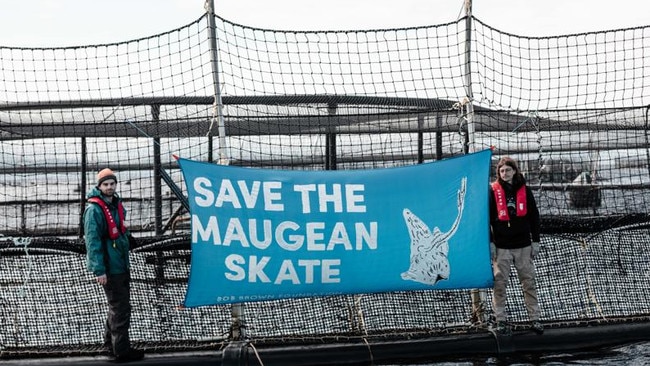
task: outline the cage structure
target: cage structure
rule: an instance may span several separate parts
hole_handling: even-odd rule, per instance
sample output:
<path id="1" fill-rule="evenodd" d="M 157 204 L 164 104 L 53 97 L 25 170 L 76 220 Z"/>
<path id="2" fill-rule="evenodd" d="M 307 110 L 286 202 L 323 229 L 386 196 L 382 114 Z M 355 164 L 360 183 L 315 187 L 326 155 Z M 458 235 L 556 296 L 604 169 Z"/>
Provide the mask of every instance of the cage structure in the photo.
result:
<path id="1" fill-rule="evenodd" d="M 650 186 L 648 120 L 650 72 L 643 59 L 650 49 L 650 26 L 552 37 L 524 37 L 498 31 L 471 15 L 447 24 L 398 29 L 306 32 L 261 29 L 235 24 L 209 12 L 188 25 L 151 37 L 113 44 L 59 48 L 0 48 L 2 82 L 0 105 L 0 359 L 100 355 L 105 299 L 85 269 L 85 248 L 80 224 L 88 190 L 95 185 L 95 173 L 107 166 L 118 173 L 119 191 L 127 206 L 128 222 L 137 240 L 131 252 L 133 287 L 133 340 L 150 353 L 203 352 L 224 362 L 249 362 L 309 364 L 316 354 L 327 354 L 333 365 L 340 359 L 381 363 L 407 359 L 429 359 L 452 353 L 509 353 L 582 348 L 647 339 L 649 258 L 648 205 Z M 542 251 L 537 263 L 544 324 L 548 326 L 543 342 L 526 334 L 526 315 L 516 286 L 509 288 L 511 321 L 522 336 L 516 344 L 494 336 L 477 318 L 468 291 L 434 291 L 305 298 L 190 309 L 180 307 L 186 287 L 191 252 L 186 189 L 174 156 L 251 168 L 316 170 L 377 169 L 434 161 L 490 148 L 495 159 L 508 154 L 519 161 L 542 214 Z M 488 317 L 491 311 L 488 290 L 477 307 Z M 195 356 L 176 358 L 180 364 Z"/>

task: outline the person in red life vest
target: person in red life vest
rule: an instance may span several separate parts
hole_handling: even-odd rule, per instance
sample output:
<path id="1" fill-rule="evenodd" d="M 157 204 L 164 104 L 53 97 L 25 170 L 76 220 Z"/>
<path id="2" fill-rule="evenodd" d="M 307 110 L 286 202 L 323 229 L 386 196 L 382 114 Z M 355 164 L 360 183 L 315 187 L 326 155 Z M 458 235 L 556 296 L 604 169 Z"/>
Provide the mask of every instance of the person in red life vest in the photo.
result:
<path id="1" fill-rule="evenodd" d="M 526 185 L 525 179 L 521 173 L 515 160 L 509 157 L 504 157 L 499 160 L 496 169 L 497 180 L 489 186 L 489 198 L 491 238 L 490 247 L 494 278 L 493 299 L 493 308 L 496 320 L 496 332 L 507 335 L 511 334 L 511 330 L 507 323 L 506 302 L 506 290 L 512 265 L 514 264 L 524 295 L 524 300 L 531 323 L 531 329 L 538 334 L 542 334 L 544 329 L 540 319 L 540 309 L 537 296 L 535 267 L 533 261 L 540 251 L 540 220 L 538 208 L 531 190 Z"/>
<path id="2" fill-rule="evenodd" d="M 94 274 L 98 284 L 102 286 L 106 295 L 109 309 L 104 332 L 104 344 L 116 362 L 125 362 L 139 360 L 144 357 L 144 351 L 130 347 L 129 333 L 131 313 L 130 294 L 129 243 L 129 234 L 125 221 L 126 213 L 121 198 L 116 194 L 117 179 L 113 171 L 107 168 L 100 171 L 97 176 L 97 185 L 90 190 L 87 195 L 87 203 L 84 214 L 84 236 L 87 253 L 87 269 Z"/>

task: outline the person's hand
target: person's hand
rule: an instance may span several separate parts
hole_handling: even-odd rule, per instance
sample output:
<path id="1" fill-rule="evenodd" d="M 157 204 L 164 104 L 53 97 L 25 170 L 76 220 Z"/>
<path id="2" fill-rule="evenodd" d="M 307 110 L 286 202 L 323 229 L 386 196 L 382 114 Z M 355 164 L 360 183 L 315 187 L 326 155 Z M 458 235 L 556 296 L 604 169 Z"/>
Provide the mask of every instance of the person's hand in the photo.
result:
<path id="1" fill-rule="evenodd" d="M 538 242 L 532 242 L 531 247 L 532 245 L 532 250 L 531 255 L 533 259 L 535 259 L 539 253 L 540 249 L 540 243 Z"/>
<path id="2" fill-rule="evenodd" d="M 97 283 L 101 285 L 105 285 L 107 282 L 107 277 L 105 273 L 104 275 L 98 276 L 96 278 Z"/>
<path id="3" fill-rule="evenodd" d="M 497 253 L 496 247 L 494 243 L 492 242 L 490 242 L 490 257 L 492 261 L 496 261 Z"/>

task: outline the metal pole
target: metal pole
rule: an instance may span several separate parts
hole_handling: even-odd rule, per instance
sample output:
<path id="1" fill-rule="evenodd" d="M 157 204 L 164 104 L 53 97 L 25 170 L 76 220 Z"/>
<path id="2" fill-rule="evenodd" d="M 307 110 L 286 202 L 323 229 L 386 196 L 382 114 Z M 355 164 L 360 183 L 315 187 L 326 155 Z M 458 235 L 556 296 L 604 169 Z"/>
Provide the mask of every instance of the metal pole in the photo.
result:
<path id="1" fill-rule="evenodd" d="M 222 100 L 219 75 L 217 42 L 214 4 L 214 0 L 206 0 L 205 7 L 208 19 L 209 31 L 209 36 L 211 52 L 211 61 L 214 91 L 214 102 L 213 119 L 208 136 L 212 136 L 212 126 L 217 119 L 219 144 L 219 163 L 226 165 L 229 163 L 229 158 L 226 153 L 227 144 L 225 122 L 223 114 L 223 104 Z"/>
<path id="2" fill-rule="evenodd" d="M 80 190 L 80 199 L 79 232 L 79 237 L 83 239 L 84 233 L 84 224 L 83 217 L 85 209 L 86 200 L 85 196 L 87 192 L 86 191 L 87 180 L 86 176 L 87 172 L 87 146 L 86 137 L 81 137 L 81 157 Z"/>
<path id="3" fill-rule="evenodd" d="M 471 0 L 465 0 L 466 23 L 465 38 L 465 91 L 467 99 L 467 103 L 465 105 L 465 110 L 468 132 L 468 152 L 475 152 L 475 126 L 473 116 L 473 96 L 471 74 L 471 62 L 472 18 L 472 4 Z"/>
<path id="4" fill-rule="evenodd" d="M 471 73 L 471 51 L 472 29 L 472 4 L 471 0 L 465 0 L 466 25 L 465 36 L 465 90 L 467 101 L 465 104 L 465 115 L 468 131 L 466 143 L 467 148 L 466 152 L 475 152 L 476 148 L 475 143 L 475 126 L 474 119 L 472 82 Z M 471 289 L 470 294 L 472 305 L 472 321 L 476 323 L 483 324 L 487 323 L 487 317 L 485 312 L 487 297 L 487 292 L 483 289 Z"/>
<path id="5" fill-rule="evenodd" d="M 424 161 L 424 151 L 423 153 L 424 145 L 424 135 L 422 131 L 424 123 L 424 117 L 421 113 L 417 117 L 418 124 L 417 137 L 418 138 L 417 143 L 417 153 L 418 157 L 417 158 L 418 164 L 422 164 Z"/>
<path id="6" fill-rule="evenodd" d="M 337 170 L 337 155 L 336 138 L 336 134 L 331 127 L 328 127 L 328 131 L 326 134 L 326 143 L 325 170 Z M 338 105 L 334 103 L 328 103 L 328 115 L 333 118 L 336 114 Z M 331 126 L 332 125 L 331 120 L 328 120 L 328 125 Z"/>
<path id="7" fill-rule="evenodd" d="M 217 46 L 216 29 L 214 6 L 214 0 L 206 0 L 205 5 L 205 9 L 207 14 L 209 27 L 209 35 L 211 51 L 211 60 L 214 89 L 214 106 L 217 113 L 213 112 L 213 124 L 216 117 L 218 120 L 219 156 L 219 164 L 223 164 L 228 165 L 229 159 L 226 153 L 226 134 L 225 123 L 223 115 L 223 106 L 220 87 Z M 231 305 L 231 315 L 232 319 L 231 326 L 231 338 L 234 340 L 241 340 L 247 337 L 245 329 L 245 307 L 243 303 L 236 303 Z M 212 124 L 209 132 L 207 136 L 212 136 Z"/>
<path id="8" fill-rule="evenodd" d="M 436 134 L 435 138 L 436 144 L 436 160 L 441 160 L 443 157 L 443 140 L 441 128 L 442 124 L 442 117 L 440 113 L 436 113 L 436 130 L 435 134 Z"/>
<path id="9" fill-rule="evenodd" d="M 161 171 L 162 169 L 161 154 L 159 131 L 160 113 L 160 105 L 155 104 L 151 106 L 152 121 L 155 122 L 156 134 L 153 138 L 154 167 L 153 171 L 154 175 L 154 211 L 155 233 L 156 237 L 162 235 L 162 202 Z"/>

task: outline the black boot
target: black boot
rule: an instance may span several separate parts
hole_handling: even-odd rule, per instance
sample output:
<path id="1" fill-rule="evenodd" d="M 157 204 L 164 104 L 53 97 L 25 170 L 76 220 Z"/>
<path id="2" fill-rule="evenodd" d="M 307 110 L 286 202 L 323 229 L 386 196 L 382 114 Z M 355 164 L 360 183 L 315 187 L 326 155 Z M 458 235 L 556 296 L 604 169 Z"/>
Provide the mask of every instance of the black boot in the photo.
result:
<path id="1" fill-rule="evenodd" d="M 116 356 L 114 360 L 117 363 L 124 363 L 134 361 L 142 360 L 144 357 L 144 351 L 138 349 L 130 348 L 128 351 L 123 354 Z"/>

